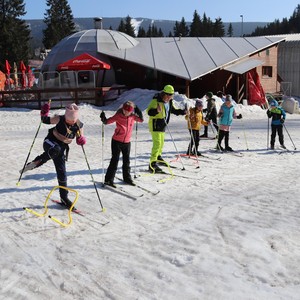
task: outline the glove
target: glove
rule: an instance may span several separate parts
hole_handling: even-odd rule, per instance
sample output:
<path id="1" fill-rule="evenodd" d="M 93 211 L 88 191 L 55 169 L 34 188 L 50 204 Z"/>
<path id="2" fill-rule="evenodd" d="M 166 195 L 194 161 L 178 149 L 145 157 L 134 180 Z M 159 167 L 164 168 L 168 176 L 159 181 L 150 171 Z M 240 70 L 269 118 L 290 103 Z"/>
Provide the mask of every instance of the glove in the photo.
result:
<path id="1" fill-rule="evenodd" d="M 204 114 L 205 113 L 207 112 L 207 108 L 206 108 L 202 110 Z"/>
<path id="2" fill-rule="evenodd" d="M 43 105 L 41 109 L 40 115 L 43 117 L 47 117 L 49 113 L 50 109 L 50 105 L 51 104 L 47 103 Z"/>
<path id="3" fill-rule="evenodd" d="M 237 117 L 237 119 L 242 119 L 242 114 L 239 114 Z"/>
<path id="4" fill-rule="evenodd" d="M 285 119 L 281 118 L 280 121 L 280 122 L 282 125 L 285 121 Z"/>
<path id="5" fill-rule="evenodd" d="M 208 117 L 205 117 L 205 121 L 208 122 L 210 121 Z"/>
<path id="6" fill-rule="evenodd" d="M 102 111 L 100 115 L 100 118 L 103 123 L 106 124 L 107 119 L 104 112 Z"/>
<path id="7" fill-rule="evenodd" d="M 270 119 L 272 116 L 272 112 L 269 110 L 267 110 L 267 115 Z"/>
<path id="8" fill-rule="evenodd" d="M 135 105 L 134 112 L 142 121 L 143 119 L 143 115 L 141 110 L 136 106 Z"/>
<path id="9" fill-rule="evenodd" d="M 82 146 L 86 144 L 86 140 L 85 136 L 81 135 L 80 137 L 76 137 L 76 141 L 77 145 L 81 145 Z"/>

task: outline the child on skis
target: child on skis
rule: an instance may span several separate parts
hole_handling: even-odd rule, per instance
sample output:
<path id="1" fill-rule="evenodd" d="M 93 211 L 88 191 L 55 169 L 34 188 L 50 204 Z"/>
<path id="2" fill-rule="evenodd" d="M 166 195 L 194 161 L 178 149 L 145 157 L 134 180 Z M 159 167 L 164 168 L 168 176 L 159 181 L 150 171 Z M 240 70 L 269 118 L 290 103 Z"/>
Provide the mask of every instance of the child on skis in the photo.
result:
<path id="1" fill-rule="evenodd" d="M 232 120 L 236 118 L 239 119 L 243 118 L 241 114 L 237 115 L 236 114 L 234 107 L 232 103 L 232 96 L 228 94 L 225 98 L 225 102 L 222 105 L 219 111 L 218 116 L 220 118 L 219 125 L 218 140 L 217 145 L 217 149 L 223 151 L 233 151 L 233 150 L 229 145 L 229 134 L 232 121 Z M 221 145 L 222 141 L 225 136 L 225 150 Z"/>
<path id="2" fill-rule="evenodd" d="M 283 108 L 281 108 L 276 100 L 272 100 L 270 104 L 270 108 L 267 110 L 267 114 L 268 118 L 272 118 L 271 125 L 271 141 L 270 145 L 271 149 L 274 149 L 276 134 L 277 132 L 278 134 L 279 140 L 281 147 L 285 149 L 283 131 L 283 123 L 285 122 L 286 114 Z"/>
<path id="3" fill-rule="evenodd" d="M 207 100 L 207 107 L 206 111 L 207 111 L 205 119 L 208 122 L 212 121 L 212 123 L 218 133 L 218 129 L 219 130 L 217 123 L 217 114 L 216 101 L 214 97 L 212 92 L 207 92 L 205 96 Z M 204 126 L 204 133 L 200 136 L 206 138 L 208 137 L 208 126 Z"/>
<path id="4" fill-rule="evenodd" d="M 122 170 L 123 174 L 123 181 L 131 185 L 135 185 L 130 174 L 130 154 L 131 142 L 130 142 L 135 121 L 138 122 L 143 122 L 143 116 L 141 110 L 130 101 L 126 101 L 123 105 L 112 117 L 106 119 L 105 113 L 102 111 L 100 115 L 101 120 L 105 125 L 107 124 L 116 123 L 116 127 L 111 142 L 111 147 L 112 155 L 109 166 L 106 173 L 105 177 L 104 184 L 115 187 L 114 180 L 118 165 L 120 154 L 122 152 L 123 162 Z"/>
<path id="5" fill-rule="evenodd" d="M 188 129 L 190 133 L 191 139 L 188 148 L 186 155 L 200 155 L 202 154 L 198 151 L 198 149 L 200 138 L 199 132 L 200 132 L 201 125 L 206 125 L 206 127 L 209 123 L 208 122 L 204 120 L 202 111 L 203 107 L 203 102 L 200 100 L 196 100 L 195 105 L 195 107 L 191 107 L 185 117 L 187 121 L 188 125 Z"/>
<path id="6" fill-rule="evenodd" d="M 40 116 L 41 114 L 41 121 L 45 124 L 55 124 L 55 126 L 48 130 L 48 134 L 44 140 L 43 146 L 44 152 L 38 156 L 31 162 L 26 165 L 23 172 L 39 167 L 51 159 L 53 160 L 55 167 L 59 186 L 67 187 L 67 180 L 66 165 L 69 149 L 69 145 L 76 137 L 76 143 L 79 145 L 86 145 L 86 139 L 83 133 L 83 124 L 79 119 L 79 107 L 74 103 L 66 106 L 65 115 L 59 115 L 49 116 L 50 105 L 48 102 L 42 106 Z M 59 191 L 62 204 L 63 204 L 69 208 L 72 206 L 72 201 L 69 200 L 68 195 L 68 190 L 60 187 Z"/>

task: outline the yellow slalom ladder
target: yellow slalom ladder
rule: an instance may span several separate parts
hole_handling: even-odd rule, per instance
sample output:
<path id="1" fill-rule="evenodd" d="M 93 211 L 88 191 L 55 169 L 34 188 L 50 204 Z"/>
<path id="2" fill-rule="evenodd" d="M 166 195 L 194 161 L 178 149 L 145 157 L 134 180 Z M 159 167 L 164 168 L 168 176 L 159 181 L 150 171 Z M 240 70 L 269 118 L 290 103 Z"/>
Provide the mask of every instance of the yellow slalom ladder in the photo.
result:
<path id="1" fill-rule="evenodd" d="M 165 161 L 158 160 L 158 162 L 162 162 L 162 163 L 166 164 L 167 168 L 168 166 L 168 170 L 170 174 L 169 176 L 166 172 L 167 177 L 162 179 L 158 180 L 159 183 L 161 183 L 165 182 L 174 178 L 174 174 L 171 169 L 170 165 Z M 144 174 L 141 176 L 151 176 L 155 174 L 155 169 L 153 168 L 152 167 L 150 163 L 150 168 L 152 169 L 152 173 L 148 174 Z M 159 173 L 157 174 L 161 174 L 163 173 Z"/>
<path id="2" fill-rule="evenodd" d="M 44 203 L 44 207 L 45 209 L 43 213 L 40 213 L 32 209 L 25 207 L 23 209 L 30 213 L 31 213 L 39 217 L 45 217 L 48 211 L 48 203 L 51 196 L 54 191 L 60 188 L 65 189 L 71 192 L 75 193 L 75 199 L 72 204 L 68 211 L 69 222 L 67 223 L 65 223 L 50 215 L 48 217 L 52 220 L 64 227 L 65 227 L 69 226 L 72 222 L 72 215 L 71 217 L 72 210 L 75 205 L 76 201 L 77 202 L 79 194 L 78 193 L 76 190 L 66 187 L 62 186 L 55 186 L 49 193 Z"/>

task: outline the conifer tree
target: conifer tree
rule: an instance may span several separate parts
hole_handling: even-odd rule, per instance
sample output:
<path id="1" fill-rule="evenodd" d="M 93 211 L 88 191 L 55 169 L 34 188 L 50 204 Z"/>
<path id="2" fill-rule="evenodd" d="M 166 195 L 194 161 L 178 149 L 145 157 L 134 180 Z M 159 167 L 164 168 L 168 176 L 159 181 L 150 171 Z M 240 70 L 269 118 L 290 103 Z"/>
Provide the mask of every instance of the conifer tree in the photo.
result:
<path id="1" fill-rule="evenodd" d="M 30 55 L 30 47 L 29 43 L 30 39 L 30 30 L 28 26 L 25 21 L 19 18 L 26 14 L 24 0 L 1 0 L 0 3 L 0 60 L 1 63 L 7 59 L 11 64 L 15 61 L 16 62 L 23 60 L 26 65 Z"/>
<path id="2" fill-rule="evenodd" d="M 201 35 L 201 30 L 202 24 L 200 16 L 195 9 L 192 22 L 190 26 L 190 37 L 200 37 Z"/>
<path id="3" fill-rule="evenodd" d="M 179 37 L 179 36 L 183 37 L 187 37 L 189 34 L 189 29 L 187 25 L 186 24 L 184 17 L 182 17 L 181 22 L 176 21 L 175 24 L 173 31 L 174 31 L 174 36 Z"/>
<path id="4" fill-rule="evenodd" d="M 213 37 L 223 37 L 225 33 L 224 26 L 221 18 L 219 17 L 220 18 L 216 18 L 212 28 L 213 30 Z"/>
<path id="5" fill-rule="evenodd" d="M 135 37 L 135 29 L 131 22 L 132 20 L 130 16 L 128 15 L 125 20 L 125 24 L 122 18 L 121 20 L 118 29 L 118 31 L 123 32 L 129 35 L 130 36 Z"/>
<path id="6" fill-rule="evenodd" d="M 54 46 L 64 38 L 70 35 L 75 32 L 75 25 L 74 20 L 70 6 L 67 0 L 47 0 L 46 3 L 48 7 L 46 10 L 44 21 L 46 25 L 46 29 L 43 32 L 43 43 L 46 49 L 50 49 Z"/>
<path id="7" fill-rule="evenodd" d="M 228 37 L 232 37 L 233 35 L 233 30 L 232 23 L 230 23 L 228 27 L 227 34 Z"/>

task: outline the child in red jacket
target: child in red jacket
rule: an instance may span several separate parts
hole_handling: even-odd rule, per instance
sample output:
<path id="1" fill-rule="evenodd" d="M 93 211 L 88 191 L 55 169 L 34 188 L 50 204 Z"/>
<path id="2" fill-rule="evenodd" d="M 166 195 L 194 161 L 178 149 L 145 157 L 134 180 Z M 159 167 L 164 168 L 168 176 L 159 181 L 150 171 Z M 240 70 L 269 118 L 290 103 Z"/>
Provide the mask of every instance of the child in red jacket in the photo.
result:
<path id="1" fill-rule="evenodd" d="M 114 133 L 112 137 L 111 146 L 112 155 L 109 166 L 106 173 L 105 177 L 104 184 L 115 187 L 114 182 L 114 178 L 117 170 L 120 154 L 122 151 L 123 163 L 122 169 L 123 175 L 123 181 L 129 184 L 135 185 L 130 174 L 130 152 L 131 144 L 130 142 L 135 121 L 139 122 L 143 122 L 143 116 L 141 110 L 130 101 L 126 101 L 123 105 L 112 117 L 106 119 L 105 113 L 102 111 L 100 115 L 101 120 L 105 125 L 110 124 L 116 122 L 116 127 Z"/>

